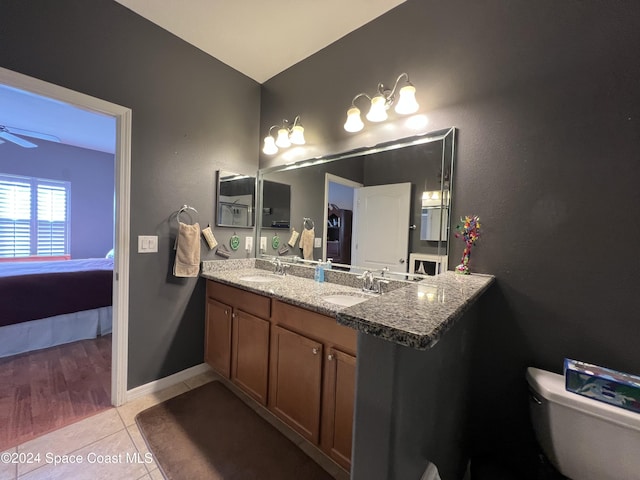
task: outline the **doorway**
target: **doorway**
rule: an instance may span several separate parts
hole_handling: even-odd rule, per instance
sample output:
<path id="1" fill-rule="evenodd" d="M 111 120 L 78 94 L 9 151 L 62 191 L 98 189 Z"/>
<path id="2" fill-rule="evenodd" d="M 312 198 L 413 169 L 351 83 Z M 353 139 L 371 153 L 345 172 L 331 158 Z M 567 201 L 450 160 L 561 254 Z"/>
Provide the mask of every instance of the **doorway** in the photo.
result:
<path id="1" fill-rule="evenodd" d="M 351 242 L 352 236 L 352 220 L 354 190 L 363 186 L 362 184 L 330 173 L 325 173 L 324 213 L 323 230 L 323 246 L 322 257 L 325 261 L 329 259 L 338 263 L 351 264 L 351 244 L 348 245 L 348 256 L 343 253 L 345 245 L 336 245 L 336 242 Z M 344 212 L 349 212 L 347 220 L 346 222 Z M 341 212 L 335 216 L 330 212 Z M 345 227 L 349 232 L 344 232 Z M 348 257 L 348 261 L 343 260 Z"/>
<path id="2" fill-rule="evenodd" d="M 115 221 L 112 307 L 113 317 L 111 379 L 111 402 L 114 407 L 125 403 L 127 388 L 128 322 L 129 246 L 130 186 L 131 157 L 130 153 L 131 137 L 131 109 L 75 91 L 18 73 L 0 67 L 0 84 L 22 90 L 67 104 L 83 110 L 113 117 L 116 125 L 115 164 L 115 200 L 114 211 Z"/>

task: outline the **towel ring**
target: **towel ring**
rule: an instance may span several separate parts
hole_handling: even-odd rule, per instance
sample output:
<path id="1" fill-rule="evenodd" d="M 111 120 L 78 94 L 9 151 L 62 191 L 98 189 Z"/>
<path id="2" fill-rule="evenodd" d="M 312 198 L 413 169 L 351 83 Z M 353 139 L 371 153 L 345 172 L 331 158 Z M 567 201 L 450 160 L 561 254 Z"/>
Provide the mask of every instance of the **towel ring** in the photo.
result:
<path id="1" fill-rule="evenodd" d="M 303 221 L 304 227 L 305 229 L 310 230 L 314 228 L 315 226 L 315 225 L 312 219 L 307 217 L 303 217 Z"/>
<path id="2" fill-rule="evenodd" d="M 176 215 L 177 220 L 180 224 L 180 216 L 179 218 L 180 213 L 182 213 L 188 210 L 193 210 L 197 215 L 198 213 L 198 211 L 193 207 L 187 205 L 183 205 L 178 211 Z M 190 219 L 193 221 L 193 218 Z"/>

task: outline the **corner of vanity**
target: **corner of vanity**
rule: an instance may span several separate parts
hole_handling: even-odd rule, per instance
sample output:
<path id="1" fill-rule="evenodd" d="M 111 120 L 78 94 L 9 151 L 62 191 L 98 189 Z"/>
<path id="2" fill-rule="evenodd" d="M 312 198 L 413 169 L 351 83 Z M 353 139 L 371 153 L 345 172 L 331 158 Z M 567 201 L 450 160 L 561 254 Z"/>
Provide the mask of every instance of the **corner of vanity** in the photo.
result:
<path id="1" fill-rule="evenodd" d="M 292 266 L 292 275 L 269 282 L 256 281 L 260 275 L 267 275 L 268 262 L 248 258 L 243 260 L 204 262 L 201 276 L 207 279 L 207 362 L 264 406 L 288 422 L 293 428 L 345 469 L 350 470 L 352 479 L 419 479 L 431 462 L 436 466 L 443 480 L 462 480 L 468 461 L 467 422 L 470 402 L 469 385 L 472 340 L 478 314 L 477 301 L 495 280 L 489 275 L 461 275 L 447 272 L 420 282 L 410 283 L 352 306 L 340 307 L 323 301 L 329 294 L 355 294 L 356 284 L 313 282 L 313 268 Z M 312 378 L 319 391 L 309 408 L 313 415 L 300 415 L 314 419 L 307 425 L 295 424 L 288 412 L 281 412 L 274 395 L 275 389 L 286 388 L 300 371 L 299 365 L 305 366 L 305 378 Z M 278 351 L 290 356 L 311 351 L 309 362 L 296 359 L 296 369 L 278 368 Z M 348 429 L 336 423 L 336 419 L 345 415 L 354 420 Z M 337 394 L 350 391 L 355 400 L 335 402 Z M 242 342 L 251 345 L 251 354 L 243 357 Z M 344 412 L 335 412 L 335 406 L 352 402 Z M 264 362 L 251 366 L 248 360 L 255 361 L 257 351 Z"/>
<path id="2" fill-rule="evenodd" d="M 469 413 L 472 400 L 469 389 L 472 366 L 471 351 L 479 318 L 477 301 L 495 280 L 490 275 L 459 275 L 452 272 L 446 272 L 429 279 L 391 292 L 382 299 L 374 299 L 337 313 L 337 322 L 358 330 L 358 354 L 356 385 L 355 423 L 351 479 L 419 479 L 432 463 L 443 480 L 461 480 L 464 476 L 469 458 Z"/>

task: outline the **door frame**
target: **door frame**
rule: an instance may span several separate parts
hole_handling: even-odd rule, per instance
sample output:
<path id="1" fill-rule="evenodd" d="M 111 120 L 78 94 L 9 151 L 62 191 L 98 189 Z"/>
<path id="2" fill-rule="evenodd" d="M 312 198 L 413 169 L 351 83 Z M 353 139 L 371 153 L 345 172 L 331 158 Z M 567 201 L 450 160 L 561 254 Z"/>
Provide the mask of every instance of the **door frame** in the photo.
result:
<path id="1" fill-rule="evenodd" d="M 326 261 L 327 257 L 327 252 L 328 218 L 329 188 L 329 183 L 334 183 L 339 184 L 356 189 L 364 186 L 363 184 L 329 173 L 325 173 L 324 200 L 323 227 L 322 240 L 322 259 Z"/>
<path id="2" fill-rule="evenodd" d="M 128 108 L 57 85 L 0 67 L 0 83 L 69 104 L 81 109 L 114 117 L 116 121 L 115 172 L 115 221 L 113 293 L 112 371 L 111 376 L 111 402 L 115 407 L 125 403 L 127 390 L 129 283 L 129 262 L 130 248 L 129 244 L 130 222 L 131 136 L 132 110 Z"/>

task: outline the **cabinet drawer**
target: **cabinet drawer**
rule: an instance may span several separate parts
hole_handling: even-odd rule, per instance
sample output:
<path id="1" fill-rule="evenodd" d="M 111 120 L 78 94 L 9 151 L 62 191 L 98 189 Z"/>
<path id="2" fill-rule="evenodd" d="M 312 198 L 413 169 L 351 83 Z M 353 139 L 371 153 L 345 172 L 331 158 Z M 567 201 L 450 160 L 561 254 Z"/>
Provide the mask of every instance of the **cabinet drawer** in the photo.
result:
<path id="1" fill-rule="evenodd" d="M 207 296 L 239 309 L 246 312 L 264 319 L 269 319 L 271 315 L 271 299 L 267 297 L 213 281 L 207 279 Z"/>
<path id="2" fill-rule="evenodd" d="M 357 334 L 355 330 L 338 324 L 335 318 L 327 316 L 297 307 L 274 299 L 272 309 L 272 320 L 273 324 L 280 325 L 311 338 L 326 343 L 337 346 L 349 354 L 355 355 L 357 346 Z"/>

